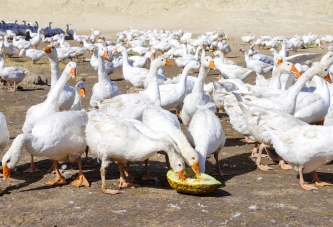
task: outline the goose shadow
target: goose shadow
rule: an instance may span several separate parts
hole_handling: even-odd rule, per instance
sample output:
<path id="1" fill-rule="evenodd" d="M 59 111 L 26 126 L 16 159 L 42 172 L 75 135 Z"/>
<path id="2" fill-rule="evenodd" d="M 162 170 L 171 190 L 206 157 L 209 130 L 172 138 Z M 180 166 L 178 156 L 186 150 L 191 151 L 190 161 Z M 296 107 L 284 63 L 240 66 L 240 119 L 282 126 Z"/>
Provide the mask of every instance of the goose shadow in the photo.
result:
<path id="1" fill-rule="evenodd" d="M 27 92 L 25 91 L 31 91 L 42 90 L 46 90 L 43 88 L 25 88 L 19 87 L 18 86 L 17 91 Z"/>

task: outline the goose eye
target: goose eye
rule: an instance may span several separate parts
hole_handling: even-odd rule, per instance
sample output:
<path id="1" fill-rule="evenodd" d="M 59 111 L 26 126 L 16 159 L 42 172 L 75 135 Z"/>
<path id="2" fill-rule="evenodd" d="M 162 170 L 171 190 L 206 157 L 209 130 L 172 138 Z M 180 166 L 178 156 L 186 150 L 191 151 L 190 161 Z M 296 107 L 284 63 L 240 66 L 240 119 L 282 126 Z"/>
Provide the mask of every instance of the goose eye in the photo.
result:
<path id="1" fill-rule="evenodd" d="M 181 167 L 181 164 L 179 164 L 179 167 Z"/>
<path id="2" fill-rule="evenodd" d="M 51 48 L 54 49 L 54 47 Z"/>
<path id="3" fill-rule="evenodd" d="M 10 162 L 10 159 L 9 159 L 5 162 L 8 163 Z"/>
<path id="4" fill-rule="evenodd" d="M 327 71 L 327 69 L 324 70 Z"/>
<path id="5" fill-rule="evenodd" d="M 195 160 L 195 157 L 192 157 L 192 160 Z"/>

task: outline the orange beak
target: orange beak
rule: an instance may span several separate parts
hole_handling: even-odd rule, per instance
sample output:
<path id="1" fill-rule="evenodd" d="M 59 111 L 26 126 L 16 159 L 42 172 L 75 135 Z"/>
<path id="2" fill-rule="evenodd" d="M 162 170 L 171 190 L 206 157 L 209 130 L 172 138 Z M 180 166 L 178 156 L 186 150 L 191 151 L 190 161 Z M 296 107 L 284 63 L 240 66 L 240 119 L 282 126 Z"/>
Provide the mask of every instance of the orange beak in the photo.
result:
<path id="1" fill-rule="evenodd" d="M 327 74 L 324 78 L 324 80 L 331 84 L 332 84 L 332 81 L 329 74 Z"/>
<path id="2" fill-rule="evenodd" d="M 80 92 L 81 96 L 85 98 L 86 94 L 85 88 L 80 88 Z"/>
<path id="3" fill-rule="evenodd" d="M 71 68 L 70 73 L 70 74 L 72 77 L 73 78 L 77 77 L 76 76 L 76 68 Z"/>
<path id="4" fill-rule="evenodd" d="M 166 60 L 166 64 L 164 65 L 169 66 L 173 66 L 172 62 L 168 60 Z"/>
<path id="5" fill-rule="evenodd" d="M 13 169 L 9 168 L 5 165 L 3 167 L 2 165 L 3 171 L 3 180 L 6 180 L 10 174 L 12 170 Z"/>
<path id="6" fill-rule="evenodd" d="M 197 163 L 194 163 L 191 167 L 196 174 L 196 175 L 200 175 L 199 162 L 195 162 Z"/>
<path id="7" fill-rule="evenodd" d="M 45 49 L 44 47 L 44 52 L 49 53 L 51 53 L 51 46 L 49 44 Z"/>
<path id="8" fill-rule="evenodd" d="M 294 73 L 296 76 L 296 78 L 299 78 L 301 75 L 301 71 L 300 73 L 294 65 L 293 64 L 290 70 L 290 72 Z"/>
<path id="9" fill-rule="evenodd" d="M 103 57 L 104 56 L 105 58 L 109 58 L 109 56 L 108 51 L 104 51 Z"/>
<path id="10" fill-rule="evenodd" d="M 119 53 L 118 49 L 117 49 L 111 54 L 113 55 L 117 53 Z"/>
<path id="11" fill-rule="evenodd" d="M 185 179 L 185 170 L 184 169 L 178 172 L 176 172 L 176 174 L 179 180 L 184 181 Z"/>
<path id="12" fill-rule="evenodd" d="M 209 67 L 213 69 L 215 69 L 215 66 L 214 61 L 210 61 L 209 63 Z"/>
<path id="13" fill-rule="evenodd" d="M 280 65 L 282 63 L 282 59 L 279 58 L 277 61 L 277 65 Z"/>
<path id="14" fill-rule="evenodd" d="M 156 56 L 156 54 L 157 53 L 153 52 L 152 51 L 151 56 L 154 60 Z"/>

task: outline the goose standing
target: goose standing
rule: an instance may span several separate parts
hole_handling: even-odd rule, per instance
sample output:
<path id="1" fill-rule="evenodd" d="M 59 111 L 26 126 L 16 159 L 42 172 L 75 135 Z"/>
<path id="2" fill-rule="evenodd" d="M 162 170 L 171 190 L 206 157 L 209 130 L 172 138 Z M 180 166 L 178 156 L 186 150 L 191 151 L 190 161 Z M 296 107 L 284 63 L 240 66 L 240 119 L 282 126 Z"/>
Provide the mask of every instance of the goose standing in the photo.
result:
<path id="1" fill-rule="evenodd" d="M 32 59 L 33 64 L 34 64 L 38 61 L 43 57 L 45 53 L 44 50 L 28 49 L 21 49 L 21 51 L 19 53 L 19 57 L 27 57 L 31 59 Z"/>
<path id="2" fill-rule="evenodd" d="M 70 184 L 77 187 L 82 186 L 89 186 L 89 184 L 82 172 L 81 163 L 81 156 L 86 147 L 85 134 L 85 128 L 87 121 L 87 113 L 79 111 L 67 111 L 65 112 L 54 113 L 38 120 L 32 128 L 30 133 L 22 133 L 16 137 L 11 146 L 2 159 L 4 180 L 6 180 L 11 172 L 17 164 L 22 156 L 23 150 L 25 148 L 27 152 L 33 156 L 47 157 L 51 159 L 56 169 L 56 178 L 45 183 L 49 185 L 57 185 L 66 184 L 65 179 L 61 176 L 58 165 L 58 161 L 77 161 L 79 164 L 79 176 Z"/>
<path id="3" fill-rule="evenodd" d="M 44 50 L 49 59 L 51 70 L 51 91 L 55 86 L 61 75 L 58 59 L 58 50 L 54 46 L 48 45 Z M 69 110 L 73 104 L 75 97 L 75 89 L 71 86 L 65 85 L 59 97 L 58 102 L 59 109 L 60 111 L 65 110 Z"/>
<path id="4" fill-rule="evenodd" d="M 132 186 L 132 185 L 126 182 L 123 167 L 127 161 L 140 161 L 145 160 L 154 154 L 159 151 L 165 151 L 169 157 L 171 166 L 177 174 L 180 179 L 184 181 L 184 165 L 183 161 L 170 142 L 164 139 L 154 139 L 144 135 L 129 122 L 123 119 L 111 116 L 94 110 L 89 113 L 89 119 L 86 128 L 86 134 L 87 144 L 91 150 L 102 162 L 100 172 L 101 172 L 102 186 L 101 188 L 104 193 L 109 194 L 116 194 L 120 192 L 117 190 L 112 190 L 108 189 L 105 180 L 106 170 L 111 160 L 117 161 L 118 163 L 120 173 L 119 186 L 121 188 Z"/>
<path id="5" fill-rule="evenodd" d="M 27 111 L 25 121 L 22 128 L 22 133 L 31 133 L 32 130 L 37 121 L 42 118 L 52 114 L 61 111 L 59 110 L 58 101 L 59 97 L 65 85 L 71 76 L 74 78 L 76 75 L 76 62 L 69 62 L 66 66 L 61 76 L 54 87 L 50 91 L 47 98 L 44 102 L 30 107 Z M 39 171 L 33 164 L 33 155 L 31 158 L 31 164 L 30 168 L 23 172 L 30 172 L 30 173 L 34 172 Z"/>
<path id="6" fill-rule="evenodd" d="M 200 172 L 205 173 L 205 164 L 207 156 L 214 153 L 214 157 L 216 161 L 216 169 L 213 175 L 227 175 L 221 168 L 218 161 L 218 154 L 225 144 L 226 138 L 220 120 L 210 108 L 216 109 L 213 103 L 208 103 L 203 106 L 198 107 L 198 109 L 192 118 L 187 132 L 186 137 L 198 153 L 199 157 L 199 162 Z"/>
<path id="7" fill-rule="evenodd" d="M 198 78 L 195 83 L 192 92 L 185 97 L 181 117 L 184 124 L 184 125 L 188 125 L 190 122 L 192 117 L 196 111 L 197 110 L 197 106 L 203 105 L 209 102 L 210 101 L 210 97 L 204 93 L 204 86 L 205 78 L 208 72 L 209 68 L 215 68 L 214 62 L 212 58 L 210 56 L 206 56 L 204 60 L 204 61 L 201 62 L 201 65 L 199 73 Z"/>
<path id="8" fill-rule="evenodd" d="M 0 49 L 0 77 L 4 80 L 8 82 L 12 87 L 9 91 L 14 92 L 16 91 L 17 84 L 21 82 L 29 72 L 27 69 L 21 67 L 11 66 L 6 67 L 5 64 L 4 58 L 4 54 Z"/>
<path id="9" fill-rule="evenodd" d="M 91 99 L 90 100 L 90 105 L 93 107 L 97 107 L 97 102 L 98 102 L 102 100 L 111 98 L 115 96 L 120 95 L 120 92 L 118 87 L 116 83 L 110 80 L 107 73 L 105 66 L 105 58 L 109 58 L 108 52 L 106 47 L 99 46 L 98 51 L 98 82 L 93 86 Z"/>
<path id="10" fill-rule="evenodd" d="M 98 103 L 98 106 L 101 111 L 109 114 L 113 116 L 141 120 L 144 109 L 149 105 L 153 105 L 160 106 L 160 94 L 158 85 L 157 80 L 157 72 L 160 67 L 167 65 L 173 65 L 163 57 L 157 57 L 151 64 L 148 76 L 149 81 L 147 89 L 139 92 L 139 94 L 122 94 L 112 98 L 103 100 Z"/>

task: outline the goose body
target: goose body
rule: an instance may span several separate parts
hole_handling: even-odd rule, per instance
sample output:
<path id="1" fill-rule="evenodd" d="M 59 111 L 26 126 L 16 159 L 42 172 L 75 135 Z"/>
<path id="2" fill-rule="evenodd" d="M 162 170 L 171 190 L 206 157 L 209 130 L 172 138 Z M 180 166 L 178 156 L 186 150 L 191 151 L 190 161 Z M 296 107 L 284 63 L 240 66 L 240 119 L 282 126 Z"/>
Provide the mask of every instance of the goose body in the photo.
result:
<path id="1" fill-rule="evenodd" d="M 21 49 L 20 54 L 19 52 L 19 57 L 27 57 L 31 59 L 32 59 L 33 63 L 36 63 L 38 61 L 44 56 L 45 52 L 43 50 L 29 49 L 25 50 L 27 49 Z"/>
<path id="2" fill-rule="evenodd" d="M 4 58 L 4 54 L 0 49 L 0 77 L 4 80 L 11 84 L 13 86 L 11 90 L 12 91 L 16 91 L 16 88 L 17 84 L 21 82 L 29 72 L 27 69 L 21 67 L 11 66 L 6 67 L 5 64 Z"/>
<path id="3" fill-rule="evenodd" d="M 87 143 L 90 149 L 102 162 L 101 166 L 102 188 L 102 192 L 114 194 L 107 190 L 105 180 L 106 167 L 108 166 L 111 160 L 117 161 L 119 165 L 131 161 L 141 161 L 145 160 L 154 154 L 159 151 L 164 151 L 169 155 L 171 167 L 183 178 L 184 165 L 183 161 L 170 142 L 164 139 L 155 139 L 141 133 L 131 122 L 124 119 L 111 116 L 94 110 L 89 113 L 89 119 L 86 127 Z M 124 173 L 120 167 L 120 181 L 119 186 L 122 187 L 127 184 L 124 181 Z"/>
<path id="4" fill-rule="evenodd" d="M 165 58 L 159 57 L 153 61 L 150 68 L 148 77 L 149 81 L 147 89 L 139 92 L 139 94 L 125 94 L 119 95 L 110 99 L 106 99 L 98 102 L 98 106 L 101 111 L 117 117 L 131 118 L 141 120 L 144 109 L 149 105 L 155 105 L 160 106 L 160 94 L 158 85 L 157 80 L 157 72 L 160 67 L 171 64 Z"/>
<path id="5" fill-rule="evenodd" d="M 9 132 L 6 121 L 5 115 L 1 112 L 0 113 L 0 151 L 2 151 L 7 145 L 9 141 Z"/>
<path id="6" fill-rule="evenodd" d="M 205 173 L 205 164 L 207 156 L 214 153 L 218 156 L 218 154 L 223 147 L 226 141 L 226 137 L 223 130 L 222 125 L 219 119 L 214 113 L 215 107 L 213 111 L 209 108 L 213 106 L 212 102 L 205 105 L 206 106 L 199 107 L 195 114 L 193 116 L 190 123 L 186 136 L 189 141 L 198 153 L 199 157 L 199 162 L 200 172 Z M 217 169 L 221 170 L 218 164 L 218 159 L 216 159 L 217 163 Z"/>
<path id="7" fill-rule="evenodd" d="M 64 87 L 68 80 L 71 76 L 74 77 L 76 76 L 76 63 L 74 62 L 69 62 L 64 70 L 62 75 L 59 79 L 56 84 L 51 90 L 48 95 L 47 99 L 42 103 L 32 106 L 27 110 L 25 121 L 22 128 L 23 133 L 31 133 L 32 129 L 37 121 L 42 118 L 57 112 L 59 112 L 58 100 L 60 95 L 63 90 Z"/>
<path id="8" fill-rule="evenodd" d="M 93 107 L 97 107 L 97 102 L 102 100 L 111 98 L 115 96 L 120 95 L 120 92 L 118 87 L 117 84 L 109 79 L 105 66 L 105 58 L 109 58 L 107 48 L 103 47 L 99 47 L 98 54 L 98 81 L 93 87 L 92 95 L 90 101 L 90 105 Z"/>
<path id="9" fill-rule="evenodd" d="M 196 111 L 198 106 L 204 105 L 210 101 L 210 97 L 204 93 L 204 83 L 206 75 L 207 74 L 210 67 L 213 68 L 215 67 L 212 59 L 210 56 L 206 56 L 204 60 L 202 61 L 197 81 L 195 83 L 192 92 L 186 96 L 184 100 L 184 104 L 182 108 L 182 115 L 181 117 L 184 124 L 187 125 L 189 124 L 192 117 Z"/>

